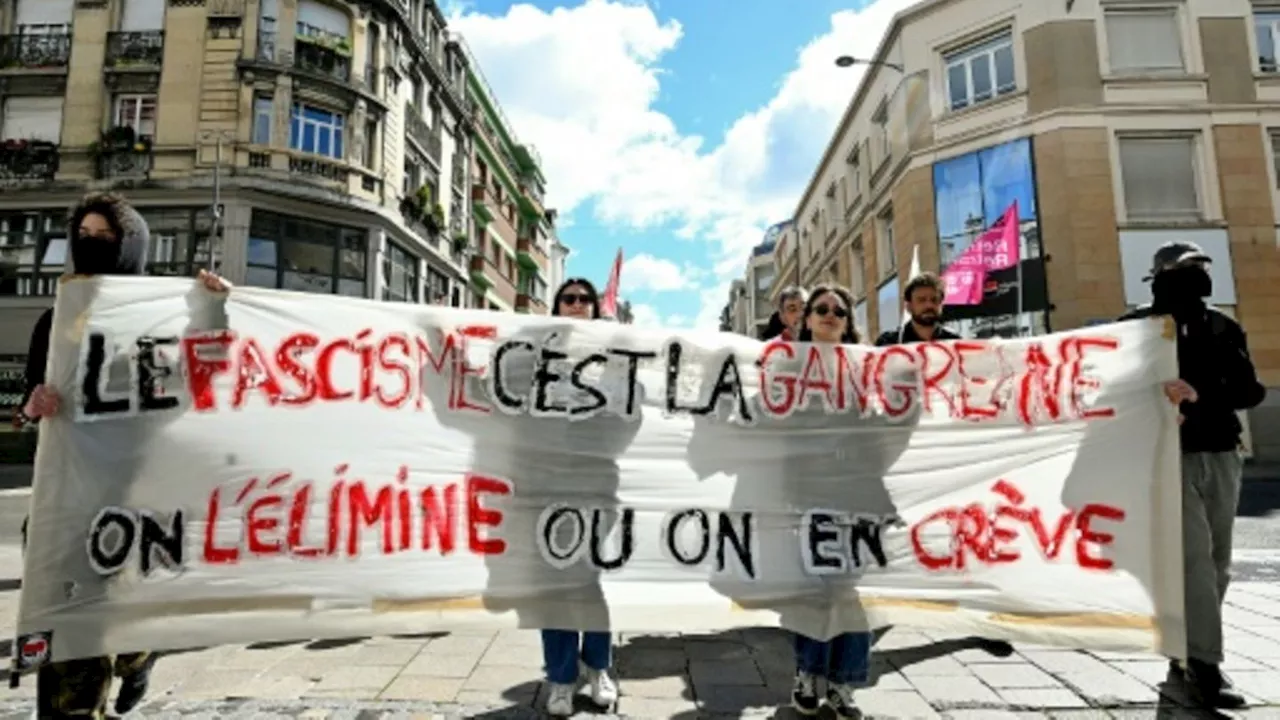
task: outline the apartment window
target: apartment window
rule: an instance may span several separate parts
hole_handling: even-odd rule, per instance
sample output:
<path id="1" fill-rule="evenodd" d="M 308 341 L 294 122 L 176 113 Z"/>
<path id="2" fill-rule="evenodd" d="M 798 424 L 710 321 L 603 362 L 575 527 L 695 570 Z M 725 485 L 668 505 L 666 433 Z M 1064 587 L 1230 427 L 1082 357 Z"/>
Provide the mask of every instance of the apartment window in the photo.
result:
<path id="1" fill-rule="evenodd" d="M 1277 47 L 1280 47 L 1280 12 L 1263 12 L 1255 15 L 1254 23 L 1259 59 L 1259 69 L 1264 72 L 1276 72 L 1279 68 L 1277 58 Z"/>
<path id="2" fill-rule="evenodd" d="M 851 188 L 848 199 L 850 202 L 860 197 L 862 188 L 862 181 L 860 145 L 856 143 L 847 156 L 846 161 L 849 167 L 849 180 Z"/>
<path id="3" fill-rule="evenodd" d="M 448 278 L 433 267 L 428 266 L 426 276 L 426 288 L 424 302 L 440 305 L 446 305 L 450 296 Z M 454 288 L 455 297 L 458 289 Z"/>
<path id="4" fill-rule="evenodd" d="M 133 129 L 137 137 L 151 139 L 155 137 L 157 104 L 155 95 L 125 95 L 116 97 L 115 108 L 114 127 L 128 127 Z"/>
<path id="5" fill-rule="evenodd" d="M 948 96 L 951 110 L 957 110 L 987 101 L 1016 90 L 1012 38 L 1010 34 L 1004 33 L 997 37 L 944 56 Z"/>
<path id="6" fill-rule="evenodd" d="M 378 146 L 378 124 L 376 120 L 367 120 L 365 124 L 364 133 L 364 141 L 362 162 L 365 167 L 372 170 L 375 166 L 377 155 L 376 151 Z"/>
<path id="7" fill-rule="evenodd" d="M 13 18 L 13 25 L 17 33 L 25 35 L 50 34 L 62 34 L 69 33 L 74 11 L 74 0 L 18 0 Z"/>
<path id="8" fill-rule="evenodd" d="M 1145 74 L 1178 73 L 1185 71 L 1181 32 L 1176 8 L 1157 8 L 1116 11 L 1108 11 L 1105 15 L 1105 22 L 1110 69 L 1114 74 Z"/>
<path id="9" fill-rule="evenodd" d="M 1270 133 L 1270 140 L 1272 152 L 1272 158 L 1276 187 L 1280 190 L 1280 130 L 1272 130 Z"/>
<path id="10" fill-rule="evenodd" d="M 9 96 L 3 100 L 3 112 L 0 118 L 0 139 L 11 140 L 41 141 L 59 144 L 60 136 L 63 114 L 63 97 L 31 97 Z"/>
<path id="11" fill-rule="evenodd" d="M 864 252 L 860 238 L 853 246 L 851 250 L 850 279 L 850 289 L 855 299 L 862 297 L 865 291 L 865 259 Z"/>
<path id="12" fill-rule="evenodd" d="M 345 118 L 339 113 L 295 102 L 292 109 L 290 131 L 290 148 L 303 152 L 316 154 L 336 159 L 344 158 L 344 130 Z"/>
<path id="13" fill-rule="evenodd" d="M 417 302 L 419 298 L 418 293 L 418 259 L 408 251 L 393 243 L 387 243 L 382 262 L 383 286 L 382 297 L 383 301 L 408 302 Z"/>
<path id="14" fill-rule="evenodd" d="M 880 215 L 878 222 L 877 244 L 876 248 L 877 262 L 877 277 L 882 278 L 893 272 L 896 268 L 896 261 L 894 249 L 894 220 L 892 207 Z"/>
<path id="15" fill-rule="evenodd" d="M 252 143 L 259 145 L 271 145 L 273 118 L 273 97 L 266 95 L 255 96 L 254 105 L 254 112 L 252 134 Z"/>
<path id="16" fill-rule="evenodd" d="M 367 236 L 364 229 L 339 226 L 254 209 L 251 217 L 247 251 L 245 285 L 366 298 Z"/>
<path id="17" fill-rule="evenodd" d="M 1142 221 L 1181 221 L 1202 219 L 1197 181 L 1196 138 L 1190 135 L 1163 137 L 1120 137 L 1118 142 L 1125 206 L 1128 219 Z"/>
<path id="18" fill-rule="evenodd" d="M 120 27 L 122 31 L 135 32 L 162 30 L 164 26 L 165 10 L 166 5 L 165 0 L 126 0 L 123 8 Z"/>
<path id="19" fill-rule="evenodd" d="M 887 102 L 882 102 L 873 117 L 874 148 L 878 154 L 875 159 L 876 167 L 890 158 L 891 154 L 891 145 L 888 127 L 888 107 Z"/>

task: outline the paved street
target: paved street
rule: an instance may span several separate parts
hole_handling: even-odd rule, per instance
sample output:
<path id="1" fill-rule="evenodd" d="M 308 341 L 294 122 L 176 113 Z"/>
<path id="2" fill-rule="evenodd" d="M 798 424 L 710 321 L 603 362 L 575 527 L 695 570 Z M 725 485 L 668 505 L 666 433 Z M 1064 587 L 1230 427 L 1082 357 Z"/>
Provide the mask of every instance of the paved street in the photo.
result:
<path id="1" fill-rule="evenodd" d="M 859 693 L 860 704 L 871 718 L 1175 718 L 1220 717 L 1280 718 L 1280 502 L 1280 482 L 1264 482 L 1249 486 L 1241 508 L 1236 573 L 1227 608 L 1228 672 L 1252 703 L 1246 711 L 1211 716 L 1184 709 L 1180 684 L 1166 681 L 1167 663 L 1155 656 L 1078 652 L 1022 645 L 1011 658 L 992 657 L 965 640 L 894 629 L 877 641 L 875 686 Z M 150 701 L 131 718 L 287 718 L 371 720 L 383 718 L 538 718 L 541 660 L 536 632 L 514 631 L 499 633 L 429 633 L 407 637 L 371 638 L 219 648 L 170 655 L 156 665 Z M 614 715 L 589 713 L 595 717 L 682 718 L 792 717 L 790 710 L 778 710 L 787 700 L 792 668 L 788 639 L 779 631 L 762 629 L 713 634 L 621 636 L 615 653 L 622 697 Z M 0 496 L 0 637 L 11 638 L 20 570 L 17 529 L 28 498 L 12 484 Z M 18 691 L 0 692 L 0 720 L 30 717 L 34 682 L 29 678 Z"/>

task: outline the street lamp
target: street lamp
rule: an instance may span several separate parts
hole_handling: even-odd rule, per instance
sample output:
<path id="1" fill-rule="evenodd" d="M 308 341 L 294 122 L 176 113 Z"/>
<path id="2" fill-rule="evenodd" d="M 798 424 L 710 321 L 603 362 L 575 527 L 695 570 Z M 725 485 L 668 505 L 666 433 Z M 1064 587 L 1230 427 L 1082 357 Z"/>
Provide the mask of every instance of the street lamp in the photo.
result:
<path id="1" fill-rule="evenodd" d="M 215 155 L 213 171 L 212 204 L 212 222 L 209 240 L 209 249 L 208 270 L 213 273 L 218 270 L 215 259 L 215 245 L 218 241 L 222 228 L 223 209 L 221 197 L 221 175 L 223 159 L 223 148 L 225 142 L 235 143 L 235 136 L 232 131 L 222 130 L 200 132 L 200 140 L 206 142 L 213 140 L 215 144 Z"/>
<path id="2" fill-rule="evenodd" d="M 836 58 L 835 63 L 838 67 L 845 68 L 856 65 L 877 66 L 890 68 L 900 73 L 906 72 L 901 65 L 886 61 L 872 60 L 857 58 L 847 55 L 843 55 Z"/>

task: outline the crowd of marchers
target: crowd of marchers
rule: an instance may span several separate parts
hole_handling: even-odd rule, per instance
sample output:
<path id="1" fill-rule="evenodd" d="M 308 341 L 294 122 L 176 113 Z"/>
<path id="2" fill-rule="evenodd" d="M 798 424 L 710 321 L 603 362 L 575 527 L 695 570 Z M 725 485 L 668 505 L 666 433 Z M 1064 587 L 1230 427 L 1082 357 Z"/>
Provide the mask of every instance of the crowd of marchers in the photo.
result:
<path id="1" fill-rule="evenodd" d="M 1184 562 L 1188 657 L 1171 660 L 1171 670 L 1186 680 L 1196 699 L 1206 707 L 1233 708 L 1245 703 L 1219 668 L 1223 660 L 1222 605 L 1229 577 L 1232 529 L 1241 483 L 1240 425 L 1235 412 L 1256 406 L 1265 394 L 1252 365 L 1243 331 L 1235 321 L 1205 304 L 1212 291 L 1206 254 L 1190 243 L 1170 243 L 1155 253 L 1150 276 L 1154 301 L 1121 319 L 1168 315 L 1176 322 L 1180 379 L 1165 383 L 1163 391 L 1180 408 L 1182 464 Z M 114 705 L 115 713 L 126 714 L 144 700 L 157 653 L 140 653 L 48 663 L 38 670 L 36 716 L 45 719 L 105 717 L 114 677 L 122 680 Z M 795 676 L 790 702 L 801 715 L 816 715 L 824 702 L 841 718 L 859 718 L 855 692 L 871 681 L 872 632 L 851 632 L 826 640 L 794 636 Z M 70 212 L 70 273 L 78 275 L 141 275 L 148 257 L 149 232 L 143 217 L 118 195 L 95 194 L 85 198 Z M 612 634 L 550 628 L 541 631 L 547 685 L 546 710 L 553 716 L 572 716 L 576 697 L 584 692 L 597 706 L 611 707 L 619 695 L 612 671 Z M 764 340 L 784 342 L 855 345 L 864 341 L 853 321 L 851 294 L 837 285 L 821 285 L 812 289 L 790 288 L 782 292 Z M 902 298 L 907 321 L 881 334 L 874 343 L 879 346 L 960 339 L 942 325 L 945 287 L 937 276 L 926 272 L 907 282 Z M 31 336 L 21 413 L 34 422 L 65 410 L 57 389 L 44 381 L 53 313 L 48 311 L 39 319 Z M 552 315 L 586 321 L 602 320 L 600 295 L 591 281 L 574 277 L 561 284 L 553 299 Z M 201 270 L 199 281 L 213 293 L 234 292 L 227 282 Z M 1004 641 L 977 639 L 991 654 L 1008 655 L 1014 650 Z M 608 475 L 618 468 L 605 464 L 598 471 Z"/>
<path id="2" fill-rule="evenodd" d="M 1222 610 L 1230 577 L 1233 526 L 1241 490 L 1242 472 L 1241 424 L 1237 413 L 1260 405 L 1266 392 L 1257 377 L 1244 331 L 1235 320 L 1206 302 L 1213 292 L 1209 257 L 1195 243 L 1174 241 L 1159 247 L 1144 281 L 1150 283 L 1153 301 L 1121 316 L 1119 322 L 1165 315 L 1175 324 L 1179 378 L 1164 383 L 1163 392 L 1179 409 L 1181 465 L 1183 562 L 1187 658 L 1170 658 L 1170 673 L 1185 684 L 1191 697 L 1205 709 L 1237 709 L 1246 703 L 1220 668 L 1224 658 Z M 819 702 L 814 683 L 825 678 L 828 689 L 826 697 L 840 717 L 851 717 L 846 682 L 849 677 L 864 677 L 871 658 L 868 636 L 854 633 L 823 643 L 797 638 L 797 669 L 792 702 L 801 714 L 815 712 Z M 842 342 L 861 343 L 861 335 L 851 322 L 852 296 L 839 286 L 822 285 L 810 290 L 792 286 L 782 291 L 761 340 L 789 342 L 825 342 L 830 328 L 843 327 Z M 944 326 L 945 284 L 937 274 L 926 272 L 909 279 L 902 293 L 904 322 L 898 327 L 885 330 L 874 341 L 877 346 L 962 339 Z"/>

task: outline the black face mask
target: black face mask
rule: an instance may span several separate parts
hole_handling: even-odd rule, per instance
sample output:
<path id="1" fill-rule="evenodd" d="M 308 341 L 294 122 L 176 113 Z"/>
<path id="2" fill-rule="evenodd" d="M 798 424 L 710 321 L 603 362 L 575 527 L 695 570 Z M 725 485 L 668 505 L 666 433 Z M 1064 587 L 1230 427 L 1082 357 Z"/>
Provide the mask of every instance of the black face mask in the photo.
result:
<path id="1" fill-rule="evenodd" d="M 1202 304 L 1202 300 L 1212 294 L 1212 280 L 1206 268 L 1195 266 L 1187 266 L 1163 271 L 1156 274 L 1152 282 L 1152 290 L 1155 305 L 1163 307 L 1173 307 Z"/>
<path id="2" fill-rule="evenodd" d="M 88 275 L 119 274 L 119 263 L 121 252 L 121 243 L 90 237 L 75 237 L 71 243 L 71 254 L 76 274 Z"/>

